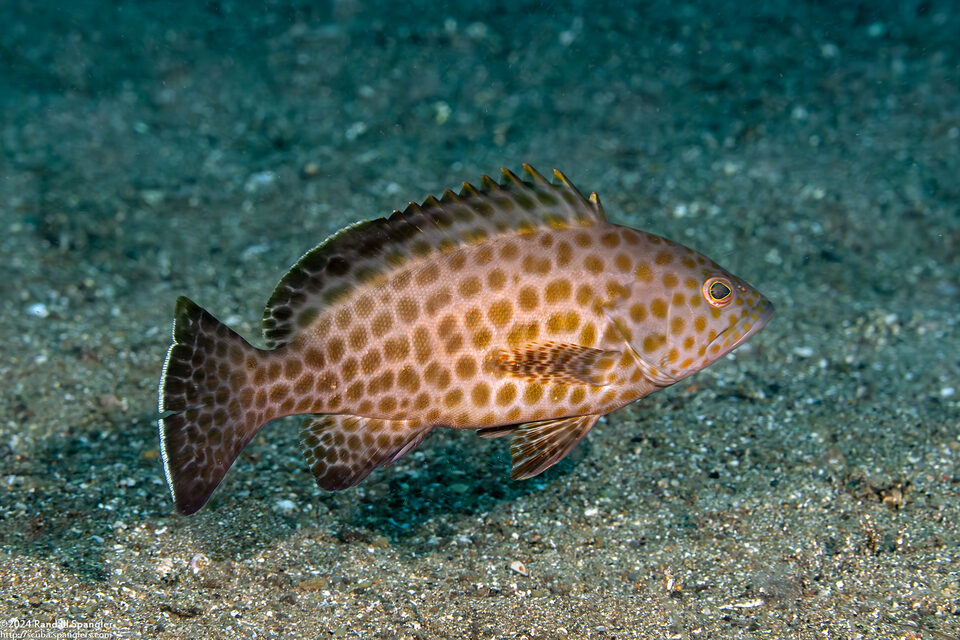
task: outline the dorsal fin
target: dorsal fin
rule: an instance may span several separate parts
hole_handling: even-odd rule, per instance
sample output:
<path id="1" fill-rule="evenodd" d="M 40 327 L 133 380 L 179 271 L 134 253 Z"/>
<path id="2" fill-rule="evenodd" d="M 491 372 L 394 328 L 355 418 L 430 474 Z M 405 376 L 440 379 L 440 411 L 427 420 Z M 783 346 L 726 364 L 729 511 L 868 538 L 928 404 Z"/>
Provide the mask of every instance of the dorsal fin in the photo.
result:
<path id="1" fill-rule="evenodd" d="M 480 243 L 497 236 L 512 233 L 531 233 L 540 228 L 565 228 L 573 226 L 592 226 L 604 220 L 603 212 L 595 194 L 586 199 L 561 172 L 554 170 L 555 180 L 552 184 L 528 165 L 523 164 L 526 181 L 504 168 L 500 184 L 484 174 L 479 189 L 466 182 L 458 195 L 447 189 L 439 200 L 430 195 L 420 204 L 411 202 L 404 211 L 394 211 L 390 217 L 355 223 L 336 233 L 302 257 L 281 279 L 267 304 L 263 317 L 264 338 L 270 348 L 287 343 L 314 321 L 322 309 L 349 294 L 358 286 L 373 281 L 391 271 L 436 252 L 445 252 Z"/>

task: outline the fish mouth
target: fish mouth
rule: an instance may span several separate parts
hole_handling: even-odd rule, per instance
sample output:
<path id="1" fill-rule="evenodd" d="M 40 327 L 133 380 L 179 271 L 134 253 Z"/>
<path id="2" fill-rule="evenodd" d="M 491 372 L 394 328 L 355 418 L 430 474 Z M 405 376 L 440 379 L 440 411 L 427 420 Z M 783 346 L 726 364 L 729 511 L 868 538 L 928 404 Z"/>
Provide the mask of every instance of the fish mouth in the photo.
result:
<path id="1" fill-rule="evenodd" d="M 775 312 L 775 307 L 771 302 L 765 300 L 758 305 L 757 311 L 746 316 L 720 333 L 710 344 L 722 344 L 721 350 L 717 353 L 716 358 L 722 357 L 743 344 L 766 325 Z M 739 338 L 728 344 L 724 344 L 728 337 L 738 331 L 742 334 Z M 749 328 L 743 330 L 748 324 Z"/>

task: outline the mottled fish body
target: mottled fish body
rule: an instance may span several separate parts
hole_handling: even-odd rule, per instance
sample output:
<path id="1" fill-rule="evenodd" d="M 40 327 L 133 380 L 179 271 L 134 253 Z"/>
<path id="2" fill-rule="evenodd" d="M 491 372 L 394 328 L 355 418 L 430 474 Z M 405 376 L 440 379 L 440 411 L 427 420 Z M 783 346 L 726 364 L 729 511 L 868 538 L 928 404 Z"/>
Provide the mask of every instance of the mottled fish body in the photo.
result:
<path id="1" fill-rule="evenodd" d="M 772 304 L 746 283 L 699 253 L 655 235 L 607 222 L 595 193 L 585 199 L 559 171 L 553 184 L 525 164 L 526 181 L 505 170 L 500 184 L 485 176 L 479 189 L 465 183 L 459 195 L 450 191 L 388 217 L 348 226 L 305 255 L 280 281 L 267 305 L 262 322 L 268 349 L 257 349 L 188 299 L 177 299 L 173 342 L 164 365 L 159 396 L 161 449 L 166 476 L 178 511 L 192 514 L 205 503 L 241 450 L 266 422 L 288 415 L 306 414 L 300 438 L 304 456 L 320 487 L 333 491 L 355 485 L 377 467 L 392 462 L 419 444 L 435 428 L 475 429 L 484 436 L 511 435 L 512 478 L 532 477 L 562 459 L 603 415 L 687 377 L 739 346 L 766 324 L 773 312 Z"/>

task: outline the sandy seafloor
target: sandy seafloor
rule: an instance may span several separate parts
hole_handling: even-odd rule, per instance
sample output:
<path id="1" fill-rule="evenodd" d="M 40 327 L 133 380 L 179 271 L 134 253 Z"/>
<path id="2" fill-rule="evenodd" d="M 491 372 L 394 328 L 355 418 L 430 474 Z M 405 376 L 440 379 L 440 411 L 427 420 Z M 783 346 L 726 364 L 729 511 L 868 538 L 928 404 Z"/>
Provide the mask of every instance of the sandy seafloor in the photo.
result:
<path id="1" fill-rule="evenodd" d="M 892 2 L 642 3 L 631 9 L 606 9 L 588 2 L 368 6 L 359 2 L 5 2 L 0 3 L 0 338 L 0 637 L 299 638 L 864 638 L 949 639 L 960 634 L 960 6 L 945 0 Z M 523 161 L 564 170 L 583 191 L 598 190 L 611 220 L 658 233 L 699 249 L 752 283 L 778 305 L 776 318 L 749 344 L 696 376 L 602 420 L 570 459 L 530 482 L 510 482 L 507 444 L 444 429 L 398 463 L 339 495 L 320 492 L 299 456 L 296 418 L 269 425 L 246 451 L 207 507 L 193 517 L 175 516 L 158 459 L 156 388 L 176 295 L 187 294 L 256 342 L 262 306 L 281 274 L 304 252 L 338 228 Z"/>

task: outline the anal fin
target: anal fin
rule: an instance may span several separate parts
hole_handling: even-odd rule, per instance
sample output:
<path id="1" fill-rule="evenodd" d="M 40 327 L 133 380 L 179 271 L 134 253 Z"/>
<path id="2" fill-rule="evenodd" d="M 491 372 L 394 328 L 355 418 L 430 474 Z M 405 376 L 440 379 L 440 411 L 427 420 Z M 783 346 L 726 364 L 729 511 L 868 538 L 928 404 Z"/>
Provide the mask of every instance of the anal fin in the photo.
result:
<path id="1" fill-rule="evenodd" d="M 510 448 L 512 460 L 511 478 L 515 480 L 528 478 L 538 475 L 564 458 L 587 433 L 599 418 L 599 415 L 586 415 L 553 420 L 533 422 L 522 424 L 513 434 Z"/>
<path id="2" fill-rule="evenodd" d="M 416 425 L 413 421 L 375 419 L 349 415 L 325 415 L 306 418 L 301 429 L 301 448 L 306 461 L 321 488 L 330 491 L 340 490 L 351 487 L 359 483 L 378 467 L 391 464 L 421 443 L 432 430 L 432 426 Z"/>

